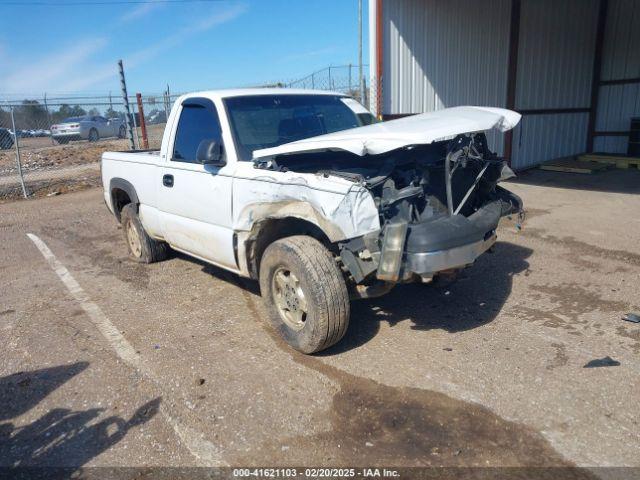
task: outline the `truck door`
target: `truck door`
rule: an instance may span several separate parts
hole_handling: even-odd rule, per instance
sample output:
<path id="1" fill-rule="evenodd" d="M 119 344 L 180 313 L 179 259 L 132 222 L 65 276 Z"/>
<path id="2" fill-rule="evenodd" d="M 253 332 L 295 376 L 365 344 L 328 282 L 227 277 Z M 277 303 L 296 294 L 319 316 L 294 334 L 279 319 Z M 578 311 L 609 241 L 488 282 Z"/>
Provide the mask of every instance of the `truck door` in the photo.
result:
<path id="1" fill-rule="evenodd" d="M 233 166 L 226 165 L 222 166 L 204 165 L 197 162 L 196 153 L 202 140 L 215 140 L 222 145 L 222 136 L 219 118 L 215 105 L 209 98 L 191 98 L 184 101 L 181 106 L 177 124 L 174 128 L 173 141 L 169 143 L 165 159 L 159 170 L 161 176 L 157 179 L 159 191 L 158 197 L 164 237 L 173 248 L 233 269 L 237 268 L 234 254 L 231 204 L 232 206 L 232 177 L 229 172 Z"/>

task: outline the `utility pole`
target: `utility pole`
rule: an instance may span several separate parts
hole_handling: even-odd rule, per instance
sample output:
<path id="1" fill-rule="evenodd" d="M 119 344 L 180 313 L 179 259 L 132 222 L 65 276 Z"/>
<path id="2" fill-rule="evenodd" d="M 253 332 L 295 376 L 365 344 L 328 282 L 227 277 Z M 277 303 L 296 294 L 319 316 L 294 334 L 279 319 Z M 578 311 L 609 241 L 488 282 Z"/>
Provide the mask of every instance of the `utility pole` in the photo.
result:
<path id="1" fill-rule="evenodd" d="M 358 0 L 358 15 L 359 47 L 358 57 L 359 69 L 359 73 L 358 77 L 360 94 L 360 102 L 364 105 L 366 101 L 365 96 L 365 87 L 363 73 L 362 51 L 363 47 L 363 28 L 362 24 L 363 20 L 362 7 L 362 0 Z"/>

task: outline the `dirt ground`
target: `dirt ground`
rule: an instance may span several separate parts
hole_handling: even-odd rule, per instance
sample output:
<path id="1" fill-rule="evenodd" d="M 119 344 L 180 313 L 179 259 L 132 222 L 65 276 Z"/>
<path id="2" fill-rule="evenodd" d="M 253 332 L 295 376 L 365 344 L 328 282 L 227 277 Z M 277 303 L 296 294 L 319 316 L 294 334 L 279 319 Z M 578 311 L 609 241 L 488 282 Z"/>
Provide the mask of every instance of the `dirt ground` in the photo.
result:
<path id="1" fill-rule="evenodd" d="M 21 140 L 21 164 L 28 194 L 35 198 L 99 186 L 99 162 L 103 152 L 111 150 L 128 150 L 128 141 L 121 139 L 109 139 L 90 143 L 86 141 L 77 141 L 64 145 L 52 144 L 51 138 L 26 138 Z M 0 155 L 0 203 L 21 198 L 23 194 L 20 184 L 16 163 L 16 155 L 14 150 L 1 150 Z"/>
<path id="2" fill-rule="evenodd" d="M 75 141 L 62 145 L 58 144 L 48 137 L 38 137 L 36 138 L 21 138 L 20 142 L 22 171 L 29 197 L 37 198 L 82 190 L 100 185 L 99 164 L 102 153 L 106 151 L 122 151 L 130 149 L 128 140 L 112 138 L 90 143 L 84 140 Z M 0 151 L 0 203 L 24 198 L 16 163 L 16 154 L 14 149 Z M 165 124 L 147 125 L 148 148 L 160 148 Z M 142 139 L 142 129 L 138 128 L 137 136 Z"/>
<path id="3" fill-rule="evenodd" d="M 535 466 L 640 467 L 640 325 L 620 320 L 624 313 L 640 311 L 640 170 L 584 176 L 535 171 L 507 185 L 524 199 L 529 215 L 521 232 L 506 218 L 501 225 L 495 253 L 484 255 L 451 286 L 442 288 L 425 285 L 401 285 L 383 298 L 353 304 L 350 328 L 343 342 L 317 356 L 298 355 L 276 338 L 267 324 L 257 285 L 182 255 L 154 265 L 138 265 L 128 261 L 121 231 L 103 204 L 100 189 L 0 205 L 0 325 L 4 346 L 0 351 L 0 460 L 3 465 L 128 466 L 469 466 Z M 36 234 L 56 257 L 45 259 L 26 233 Z M 611 478 L 612 470 L 573 471 L 574 479 L 593 475 Z M 63 283 L 65 267 L 80 290 Z M 537 471 L 537 477 L 559 478 L 557 471 Z"/>

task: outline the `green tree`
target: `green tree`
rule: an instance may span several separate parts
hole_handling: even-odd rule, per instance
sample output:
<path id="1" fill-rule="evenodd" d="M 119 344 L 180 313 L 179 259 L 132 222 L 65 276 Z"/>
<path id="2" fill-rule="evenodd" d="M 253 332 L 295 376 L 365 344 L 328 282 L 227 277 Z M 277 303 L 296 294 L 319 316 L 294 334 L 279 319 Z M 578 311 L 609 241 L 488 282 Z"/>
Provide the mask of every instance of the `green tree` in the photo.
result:
<path id="1" fill-rule="evenodd" d="M 65 119 L 71 117 L 83 116 L 86 115 L 86 111 L 79 106 L 80 105 L 71 106 L 67 104 L 61 104 L 58 110 L 52 113 L 52 119 L 54 123 L 60 123 Z"/>
<path id="2" fill-rule="evenodd" d="M 14 113 L 16 121 L 16 128 L 21 129 L 40 129 L 47 128 L 49 121 L 47 112 L 44 106 L 35 100 L 23 100 L 20 106 L 16 107 Z"/>
<path id="3" fill-rule="evenodd" d="M 106 119 L 107 118 L 120 118 L 121 116 L 121 114 L 116 111 L 111 107 L 109 107 L 105 112 Z"/>

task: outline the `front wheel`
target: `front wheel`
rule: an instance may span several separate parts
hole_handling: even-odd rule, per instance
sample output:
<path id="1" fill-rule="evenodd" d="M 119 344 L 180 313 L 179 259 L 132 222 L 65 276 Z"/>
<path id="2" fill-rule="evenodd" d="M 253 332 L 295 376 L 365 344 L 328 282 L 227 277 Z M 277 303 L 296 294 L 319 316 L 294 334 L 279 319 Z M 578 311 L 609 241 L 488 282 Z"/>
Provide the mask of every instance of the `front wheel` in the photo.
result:
<path id="1" fill-rule="evenodd" d="M 123 139 L 125 138 L 126 134 L 126 130 L 124 126 L 120 126 L 118 134 L 118 138 Z"/>
<path id="2" fill-rule="evenodd" d="M 295 349 L 307 354 L 324 350 L 341 340 L 347 330 L 350 311 L 349 296 L 343 275 L 331 254 L 320 242 L 310 236 L 293 236 L 274 242 L 265 251 L 260 264 L 260 289 L 268 311 L 270 321 L 285 341 Z"/>

